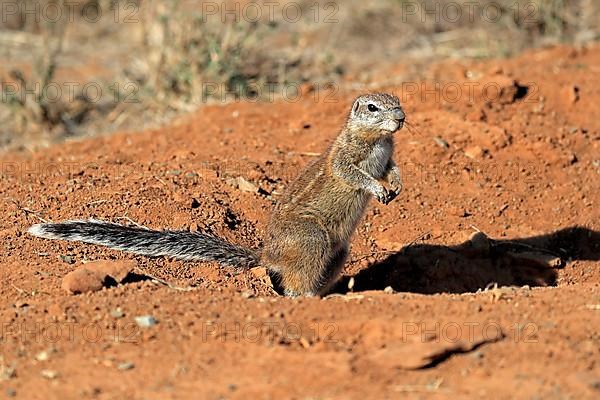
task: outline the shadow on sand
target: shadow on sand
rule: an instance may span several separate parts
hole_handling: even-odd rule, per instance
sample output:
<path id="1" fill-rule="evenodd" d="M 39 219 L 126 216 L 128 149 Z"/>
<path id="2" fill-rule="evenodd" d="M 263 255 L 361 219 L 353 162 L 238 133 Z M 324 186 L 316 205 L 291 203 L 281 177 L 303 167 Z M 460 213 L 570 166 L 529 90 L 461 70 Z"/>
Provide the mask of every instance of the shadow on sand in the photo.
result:
<path id="1" fill-rule="evenodd" d="M 545 235 L 507 240 L 494 240 L 481 233 L 476 234 L 468 241 L 456 246 L 420 244 L 410 245 L 380 261 L 369 266 L 353 276 L 354 280 L 353 291 L 382 290 L 389 286 L 398 291 L 428 294 L 441 293 L 457 293 L 474 292 L 496 282 L 500 286 L 555 286 L 557 282 L 557 269 L 563 267 L 566 262 L 576 260 L 600 260 L 600 233 L 583 227 L 574 226 Z M 336 286 L 333 292 L 346 293 L 350 276 L 346 276 Z"/>

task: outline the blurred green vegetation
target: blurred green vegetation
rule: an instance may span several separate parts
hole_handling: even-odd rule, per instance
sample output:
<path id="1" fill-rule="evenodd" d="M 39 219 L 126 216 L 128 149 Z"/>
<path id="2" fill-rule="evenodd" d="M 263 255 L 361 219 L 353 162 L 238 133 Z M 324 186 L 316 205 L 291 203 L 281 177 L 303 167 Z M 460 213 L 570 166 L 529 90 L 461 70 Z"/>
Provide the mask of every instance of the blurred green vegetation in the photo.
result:
<path id="1" fill-rule="evenodd" d="M 243 99 L 271 100 L 289 86 L 356 83 L 376 72 L 376 66 L 404 63 L 417 59 L 507 57 L 528 48 L 556 43 L 580 44 L 597 40 L 599 35 L 600 5 L 592 0 L 500 0 L 490 1 L 410 0 L 282 1 L 268 7 L 264 2 L 234 1 L 166 0 L 135 1 L 99 0 L 64 1 L 60 0 L 0 0 L 0 75 L 2 79 L 2 100 L 0 104 L 0 147 L 45 145 L 66 138 L 162 124 L 205 103 Z"/>

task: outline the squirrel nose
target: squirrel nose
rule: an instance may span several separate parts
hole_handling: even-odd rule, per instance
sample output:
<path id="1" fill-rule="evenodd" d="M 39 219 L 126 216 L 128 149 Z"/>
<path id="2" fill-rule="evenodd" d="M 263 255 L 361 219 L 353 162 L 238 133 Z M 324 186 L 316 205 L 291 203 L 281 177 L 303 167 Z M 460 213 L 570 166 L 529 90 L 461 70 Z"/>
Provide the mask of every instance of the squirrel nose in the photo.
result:
<path id="1" fill-rule="evenodd" d="M 405 120 L 405 115 L 403 111 L 399 108 L 394 108 L 392 111 L 393 118 L 402 122 Z"/>

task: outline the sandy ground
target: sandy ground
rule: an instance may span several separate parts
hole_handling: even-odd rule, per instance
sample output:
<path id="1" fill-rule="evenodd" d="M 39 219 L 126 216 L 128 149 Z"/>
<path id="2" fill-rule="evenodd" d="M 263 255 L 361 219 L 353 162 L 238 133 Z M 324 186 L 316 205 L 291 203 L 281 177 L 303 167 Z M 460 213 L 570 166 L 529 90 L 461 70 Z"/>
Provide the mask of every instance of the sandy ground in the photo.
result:
<path id="1" fill-rule="evenodd" d="M 150 227 L 209 231 L 246 246 L 258 246 L 271 208 L 287 183 L 335 136 L 356 93 L 343 91 L 329 99 L 322 90 L 310 91 L 299 101 L 281 101 L 270 104 L 239 103 L 208 106 L 162 130 L 120 134 L 56 146 L 36 153 L 9 153 L 2 156 L 0 236 L 2 245 L 1 276 L 0 397 L 35 398 L 161 399 L 204 398 L 210 399 L 275 398 L 312 399 L 396 398 L 591 399 L 600 395 L 600 121 L 600 48 L 561 48 L 533 51 L 511 60 L 435 64 L 423 71 L 427 81 L 386 88 L 402 97 L 410 125 L 397 134 L 396 159 L 404 172 L 405 192 L 389 206 L 372 203 L 353 241 L 352 256 L 335 294 L 325 298 L 283 298 L 274 293 L 260 271 L 238 271 L 217 266 L 131 256 L 94 246 L 37 239 L 25 234 L 27 226 L 40 221 L 93 217 L 123 223 L 135 222 Z M 134 260 L 138 273 L 122 284 L 83 295 L 70 295 L 60 288 L 64 275 L 91 260 Z M 148 315 L 157 319 L 153 327 L 140 327 L 134 317 Z M 491 238 L 468 241 L 477 230 Z M 402 67 L 384 72 L 393 77 Z M 251 183 L 238 186 L 239 176 Z M 147 276 L 170 282 L 169 287 Z"/>

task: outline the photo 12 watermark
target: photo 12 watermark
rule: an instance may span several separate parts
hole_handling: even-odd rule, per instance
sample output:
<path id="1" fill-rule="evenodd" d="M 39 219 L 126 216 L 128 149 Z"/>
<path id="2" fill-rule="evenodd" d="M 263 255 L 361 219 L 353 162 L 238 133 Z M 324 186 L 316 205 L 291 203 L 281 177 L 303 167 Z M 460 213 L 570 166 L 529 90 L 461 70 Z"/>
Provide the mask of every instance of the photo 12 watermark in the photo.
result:
<path id="1" fill-rule="evenodd" d="M 454 322 L 428 322 L 420 321 L 418 322 L 401 322 L 400 331 L 404 342 L 439 343 L 456 343 L 460 341 L 470 342 L 472 343 L 479 339 L 486 341 L 493 341 L 499 338 L 507 336 L 516 343 L 538 343 L 539 326 L 533 322 L 515 323 L 503 328 L 499 323 L 491 321 L 487 322 L 472 322 L 468 321 Z"/>
<path id="2" fill-rule="evenodd" d="M 522 103 L 540 103 L 540 91 L 537 82 L 520 82 L 492 79 L 449 81 L 405 81 L 399 84 L 393 92 L 399 97 L 401 103 L 414 102 L 443 104 L 466 103 L 470 104 L 520 101 Z M 235 84 L 206 80 L 199 77 L 199 94 L 188 99 L 189 103 L 197 105 L 219 103 L 224 104 L 244 102 L 253 102 L 269 103 L 277 102 L 294 103 L 305 101 L 317 103 L 338 103 L 346 100 L 342 95 L 340 84 L 333 81 L 323 82 L 258 82 L 250 79 L 242 84 Z M 6 104 L 17 102 L 24 104 L 28 102 L 63 103 L 71 103 L 84 99 L 89 103 L 108 102 L 115 103 L 141 103 L 143 87 L 141 83 L 133 81 L 108 82 L 102 81 L 75 82 L 67 81 L 54 81 L 44 82 L 33 80 L 26 81 L 13 79 L 0 81 L 0 102 Z"/>
<path id="3" fill-rule="evenodd" d="M 31 101 L 39 103 L 41 102 L 50 103 L 73 103 L 81 99 L 85 99 L 88 103 L 109 102 L 116 104 L 119 103 L 140 103 L 141 101 L 138 95 L 140 90 L 140 85 L 135 82 L 100 82 L 92 81 L 83 83 L 79 82 L 57 82 L 53 81 L 44 83 L 37 81 L 18 82 L 12 81 L 2 81 L 0 84 L 0 102 L 9 104 L 15 101 L 24 104 Z"/>
<path id="4" fill-rule="evenodd" d="M 463 22 L 474 23 L 478 22 L 491 23 L 498 23 L 504 18 L 510 18 L 517 24 L 522 25 L 539 23 L 540 16 L 540 5 L 534 1 L 486 1 L 482 0 L 478 1 L 412 1 L 401 1 L 402 15 L 402 22 L 440 23 L 458 23 Z"/>
<path id="5" fill-rule="evenodd" d="M 103 324 L 95 322 L 84 323 L 65 321 L 57 321 L 53 322 L 5 322 L 0 325 L 0 343 L 9 343 L 10 339 L 20 342 L 30 342 L 38 344 L 51 345 L 62 342 L 76 342 L 81 341 L 87 343 L 101 343 L 110 342 L 133 343 L 139 342 L 142 329 L 133 321 L 129 322 L 125 321 L 117 324 L 112 328 L 108 328 Z"/>
<path id="6" fill-rule="evenodd" d="M 46 22 L 54 24 L 61 23 L 72 23 L 80 20 L 89 23 L 95 23 L 109 20 L 115 23 L 140 23 L 140 3 L 133 1 L 110 1 L 110 7 L 103 7 L 101 2 L 78 0 L 48 1 L 36 0 L 32 1 L 14 0 L 12 1 L 2 1 L 0 5 L 0 22 L 4 24 L 15 18 L 23 18 L 37 23 Z"/>
<path id="7" fill-rule="evenodd" d="M 223 1 L 203 1 L 201 4 L 201 20 L 205 23 L 212 20 L 223 23 L 244 21 L 250 23 L 274 23 L 279 21 L 283 21 L 289 23 L 296 23 L 302 21 L 314 23 L 334 24 L 340 22 L 338 15 L 340 7 L 339 3 L 334 1 L 324 2 L 316 2 L 272 1 L 266 0 L 264 1 L 241 2 Z"/>
<path id="8" fill-rule="evenodd" d="M 0 344 L 6 344 L 12 341 L 51 345 L 63 342 L 82 342 L 91 344 L 111 342 L 128 343 L 140 343 L 145 332 L 152 328 L 140 327 L 135 321 L 121 321 L 110 327 L 97 322 L 83 323 L 62 321 L 60 322 L 5 322 L 0 325 Z M 205 342 L 221 341 L 219 342 L 254 343 L 298 342 L 303 345 L 316 342 L 333 343 L 340 339 L 336 336 L 339 331 L 337 324 L 328 322 L 307 324 L 283 321 L 232 322 L 208 321 L 203 321 L 190 329 L 194 336 Z"/>
<path id="9" fill-rule="evenodd" d="M 208 321 L 200 324 L 201 337 L 203 342 L 213 340 L 220 341 L 256 343 L 263 342 L 276 342 L 280 341 L 289 342 L 313 343 L 317 342 L 334 343 L 340 339 L 335 335 L 339 332 L 338 324 L 331 322 L 305 324 L 283 321 L 230 322 Z"/>

